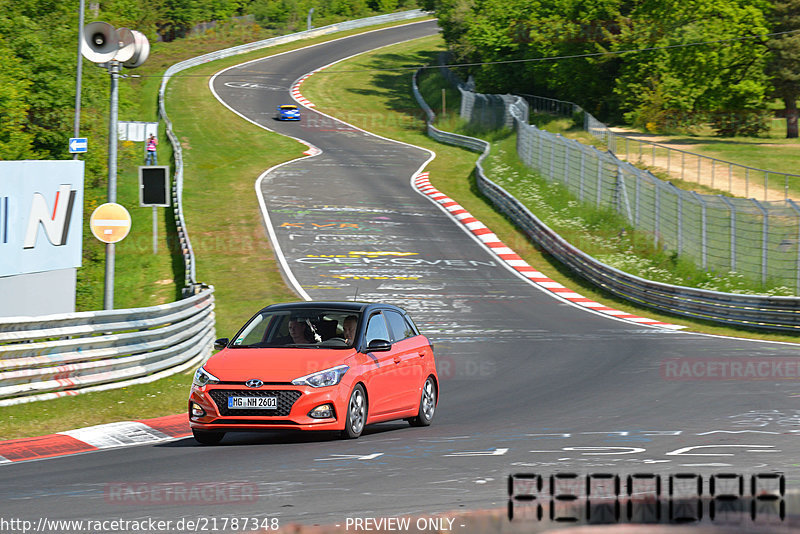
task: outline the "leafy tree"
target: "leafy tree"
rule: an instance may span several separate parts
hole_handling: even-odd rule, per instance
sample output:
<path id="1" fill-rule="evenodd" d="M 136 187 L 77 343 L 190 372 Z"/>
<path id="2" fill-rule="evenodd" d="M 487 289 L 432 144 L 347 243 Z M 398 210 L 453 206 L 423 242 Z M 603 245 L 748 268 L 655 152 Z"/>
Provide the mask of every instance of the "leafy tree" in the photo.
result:
<path id="1" fill-rule="evenodd" d="M 457 61 L 470 63 L 527 60 L 560 56 L 576 56 L 603 51 L 611 45 L 609 39 L 614 33 L 622 4 L 621 0 L 598 0 L 590 3 L 573 0 L 509 0 L 437 0 L 435 5 L 444 37 Z M 606 107 L 614 97 L 609 91 L 618 69 L 618 61 L 615 57 L 584 58 L 553 61 L 534 61 L 487 65 L 469 69 L 480 91 L 528 93 L 574 100 L 591 109 L 593 103 L 600 103 L 596 108 Z"/>
<path id="2" fill-rule="evenodd" d="M 767 32 L 762 2 L 758 0 L 647 0 L 636 5 L 615 42 L 615 50 L 658 48 L 653 50 L 623 55 L 621 72 L 614 89 L 629 120 L 640 126 L 655 130 L 687 127 L 720 117 L 734 117 L 733 121 L 725 120 L 724 134 L 753 133 L 753 123 L 759 123 L 756 117 L 763 109 L 768 86 L 764 72 L 765 54 L 763 48 L 754 45 L 755 40 L 731 40 L 744 36 L 754 37 Z M 701 41 L 724 41 L 715 44 L 691 45 Z"/>
<path id="3" fill-rule="evenodd" d="M 13 51 L 9 48 L 4 39 L 0 35 L 0 160 L 36 159 L 37 155 L 33 148 L 33 136 L 27 128 L 27 115 L 29 107 L 26 98 L 27 93 L 31 84 L 26 78 L 24 70 L 20 60 L 13 55 Z"/>
<path id="4" fill-rule="evenodd" d="M 797 101 L 800 96 L 800 33 L 792 33 L 773 37 L 767 41 L 766 45 L 770 52 L 766 70 L 772 82 L 774 96 L 781 99 L 785 108 L 784 114 L 786 119 L 786 138 L 798 138 L 798 114 Z M 772 32 L 782 32 L 800 29 L 800 0 L 777 0 L 772 3 L 773 8 L 769 16 Z"/>

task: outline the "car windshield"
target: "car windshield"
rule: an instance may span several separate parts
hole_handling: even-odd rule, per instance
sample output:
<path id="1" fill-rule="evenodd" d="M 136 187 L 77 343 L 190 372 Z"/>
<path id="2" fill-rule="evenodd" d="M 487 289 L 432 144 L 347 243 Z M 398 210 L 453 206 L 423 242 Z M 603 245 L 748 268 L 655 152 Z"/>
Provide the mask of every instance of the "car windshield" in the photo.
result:
<path id="1" fill-rule="evenodd" d="M 302 308 L 290 309 L 284 308 L 276 311 L 264 310 L 253 317 L 238 333 L 231 346 L 235 348 L 293 347 L 344 348 L 352 347 L 354 334 L 361 319 L 359 312 L 329 308 Z"/>
<path id="2" fill-rule="evenodd" d="M 297 108 L 296 106 L 292 106 L 289 105 L 285 106 L 281 106 L 281 109 L 287 111 L 296 110 Z"/>

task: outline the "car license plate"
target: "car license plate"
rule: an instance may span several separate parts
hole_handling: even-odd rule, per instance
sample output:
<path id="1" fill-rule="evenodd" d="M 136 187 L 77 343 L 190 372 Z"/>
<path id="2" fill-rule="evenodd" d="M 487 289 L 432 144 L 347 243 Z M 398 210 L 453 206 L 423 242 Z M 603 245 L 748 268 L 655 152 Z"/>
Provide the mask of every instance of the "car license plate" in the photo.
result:
<path id="1" fill-rule="evenodd" d="M 228 396 L 228 409 L 257 409 L 272 410 L 277 409 L 277 397 L 246 397 Z"/>

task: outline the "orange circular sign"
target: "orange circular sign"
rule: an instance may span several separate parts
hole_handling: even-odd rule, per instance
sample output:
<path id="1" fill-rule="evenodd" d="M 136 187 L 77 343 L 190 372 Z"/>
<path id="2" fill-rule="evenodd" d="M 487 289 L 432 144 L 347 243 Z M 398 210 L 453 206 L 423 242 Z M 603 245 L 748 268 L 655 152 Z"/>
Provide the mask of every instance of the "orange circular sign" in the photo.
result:
<path id="1" fill-rule="evenodd" d="M 105 243 L 115 243 L 120 241 L 128 235 L 131 225 L 131 218 L 129 212 L 121 205 L 114 203 L 107 203 L 99 206 L 93 211 L 90 220 L 90 227 L 93 234 L 97 239 Z"/>

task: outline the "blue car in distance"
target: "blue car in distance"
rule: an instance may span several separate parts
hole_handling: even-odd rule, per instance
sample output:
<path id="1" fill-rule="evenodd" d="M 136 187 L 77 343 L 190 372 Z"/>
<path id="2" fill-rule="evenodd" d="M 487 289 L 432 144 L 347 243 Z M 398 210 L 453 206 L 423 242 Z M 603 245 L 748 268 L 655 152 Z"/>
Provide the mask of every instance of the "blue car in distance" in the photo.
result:
<path id="1" fill-rule="evenodd" d="M 300 112 L 297 105 L 282 105 L 277 108 L 278 112 L 277 119 L 284 121 L 289 120 L 289 121 L 293 120 L 300 121 Z"/>

